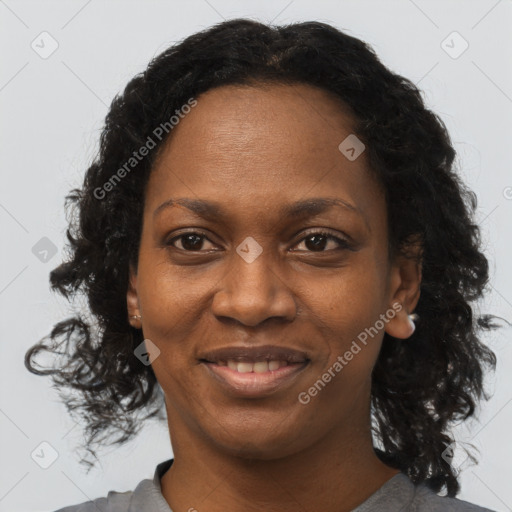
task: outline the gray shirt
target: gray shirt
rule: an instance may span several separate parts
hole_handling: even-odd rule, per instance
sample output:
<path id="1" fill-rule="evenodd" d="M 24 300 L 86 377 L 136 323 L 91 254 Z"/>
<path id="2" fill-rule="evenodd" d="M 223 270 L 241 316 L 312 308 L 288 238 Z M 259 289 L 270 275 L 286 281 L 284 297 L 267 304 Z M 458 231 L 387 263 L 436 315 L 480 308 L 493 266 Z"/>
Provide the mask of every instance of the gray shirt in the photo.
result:
<path id="1" fill-rule="evenodd" d="M 489 509 L 480 507 L 458 499 L 439 496 L 423 484 L 414 485 L 404 473 L 398 473 L 351 512 L 457 512 L 461 511 L 474 512 L 494 512 Z M 54 512 L 173 512 L 161 493 L 160 479 L 171 466 L 174 459 L 170 459 L 157 465 L 153 480 L 147 479 L 140 482 L 134 491 L 120 492 L 110 491 L 107 497 L 100 498 L 80 504 L 59 509 Z"/>

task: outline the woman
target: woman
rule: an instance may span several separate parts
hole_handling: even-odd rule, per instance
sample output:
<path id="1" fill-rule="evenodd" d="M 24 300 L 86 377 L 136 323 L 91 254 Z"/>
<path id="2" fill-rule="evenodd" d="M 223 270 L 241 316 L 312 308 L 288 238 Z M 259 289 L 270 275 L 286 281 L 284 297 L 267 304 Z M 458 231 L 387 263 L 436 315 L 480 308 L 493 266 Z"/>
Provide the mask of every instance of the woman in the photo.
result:
<path id="1" fill-rule="evenodd" d="M 480 341 L 481 330 L 495 327 L 489 316 L 475 318 L 471 303 L 482 297 L 488 278 L 488 262 L 480 250 L 479 231 L 472 218 L 477 202 L 452 169 L 455 153 L 442 120 L 426 108 L 415 85 L 384 67 L 368 45 L 323 23 L 313 22 L 273 27 L 238 18 L 193 35 L 161 54 L 115 98 L 106 119 L 99 155 L 86 174 L 83 187 L 67 196 L 80 212 L 68 231 L 72 257 L 50 273 L 52 287 L 68 297 L 84 291 L 95 322 L 77 316 L 56 324 L 49 338 L 27 352 L 26 365 L 34 374 L 51 375 L 60 390 L 79 390 L 82 401 L 65 397 L 69 411 L 78 411 L 87 423 L 88 453 L 118 430 L 120 444 L 134 436 L 144 419 L 166 412 L 174 457 L 157 466 L 153 480 L 144 480 L 134 489 L 60 511 L 275 511 L 488 510 L 454 498 L 460 489 L 452 453 L 451 423 L 471 416 L 483 396 L 484 368 L 495 368 L 495 354 Z M 66 342 L 67 362 L 58 368 L 38 370 L 31 361 L 41 349 L 58 352 Z"/>

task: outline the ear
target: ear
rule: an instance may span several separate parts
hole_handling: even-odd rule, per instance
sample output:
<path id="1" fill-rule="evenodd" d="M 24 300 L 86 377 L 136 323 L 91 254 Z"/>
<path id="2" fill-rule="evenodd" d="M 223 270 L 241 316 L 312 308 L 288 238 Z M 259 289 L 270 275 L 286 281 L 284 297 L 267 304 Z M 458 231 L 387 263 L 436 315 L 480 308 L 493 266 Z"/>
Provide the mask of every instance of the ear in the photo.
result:
<path id="1" fill-rule="evenodd" d="M 422 251 L 423 247 L 420 237 L 410 237 L 409 241 L 405 244 L 400 254 L 395 257 L 390 269 L 389 286 L 389 302 L 388 307 L 396 311 L 396 315 L 388 321 L 385 328 L 385 332 L 396 338 L 404 339 L 409 338 L 414 332 L 416 324 L 408 317 L 414 310 L 420 298 L 420 290 L 422 275 Z"/>
<path id="2" fill-rule="evenodd" d="M 141 326 L 141 318 L 132 318 L 135 316 L 141 315 L 140 310 L 138 298 L 137 287 L 137 274 L 136 270 L 130 262 L 129 269 L 129 275 L 127 295 L 127 304 L 128 318 L 129 322 L 133 327 L 140 328 Z"/>

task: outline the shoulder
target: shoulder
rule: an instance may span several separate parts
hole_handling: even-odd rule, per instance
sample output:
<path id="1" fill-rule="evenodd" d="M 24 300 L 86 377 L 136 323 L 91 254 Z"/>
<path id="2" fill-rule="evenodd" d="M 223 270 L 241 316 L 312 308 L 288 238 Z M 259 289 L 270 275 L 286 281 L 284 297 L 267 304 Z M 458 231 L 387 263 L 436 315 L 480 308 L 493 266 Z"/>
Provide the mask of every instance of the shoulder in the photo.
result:
<path id="1" fill-rule="evenodd" d="M 147 479 L 142 480 L 133 491 L 120 492 L 116 491 L 110 491 L 107 497 L 103 497 L 78 504 L 65 507 L 55 511 L 56 512 L 139 512 L 143 510 L 146 512 L 172 512 L 161 493 L 160 479 L 165 472 L 173 464 L 173 458 L 158 464 L 154 474 L 153 480 Z"/>
<path id="2" fill-rule="evenodd" d="M 55 511 L 56 512 L 98 512 L 99 510 L 102 512 L 127 512 L 133 495 L 133 491 L 122 492 L 110 491 L 107 497 L 103 497 L 78 504 L 64 507 Z"/>
<path id="3" fill-rule="evenodd" d="M 372 495 L 362 504 L 352 512 L 397 512 L 495 512 L 491 510 L 456 498 L 452 498 L 438 495 L 424 483 L 414 484 L 405 473 L 398 473 L 384 484 L 381 488 Z"/>
<path id="4" fill-rule="evenodd" d="M 440 496 L 436 494 L 430 489 L 424 485 L 420 485 L 416 487 L 416 491 L 411 506 L 411 512 L 495 512 L 491 510 L 456 498 L 451 498 L 444 496 Z"/>

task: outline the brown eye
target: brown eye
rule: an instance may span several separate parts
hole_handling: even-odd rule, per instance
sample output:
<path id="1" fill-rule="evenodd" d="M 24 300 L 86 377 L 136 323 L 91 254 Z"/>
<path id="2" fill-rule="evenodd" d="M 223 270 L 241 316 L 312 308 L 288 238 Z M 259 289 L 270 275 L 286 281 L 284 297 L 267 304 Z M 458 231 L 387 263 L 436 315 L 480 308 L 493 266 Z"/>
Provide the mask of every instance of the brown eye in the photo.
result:
<path id="1" fill-rule="evenodd" d="M 199 251 L 203 249 L 204 242 L 208 239 L 205 234 L 197 232 L 191 232 L 189 233 L 185 233 L 171 239 L 166 245 L 169 245 L 177 249 L 185 251 Z M 180 241 L 182 247 L 177 247 L 175 244 L 176 241 Z"/>
<path id="2" fill-rule="evenodd" d="M 330 250 L 345 249 L 349 248 L 348 242 L 340 238 L 325 232 L 313 232 L 315 233 L 310 233 L 299 242 L 304 244 L 307 251 L 316 252 L 327 252 Z M 328 248 L 327 251 L 325 250 L 331 240 L 334 244 L 336 246 Z"/>
<path id="3" fill-rule="evenodd" d="M 306 248 L 298 251 L 314 252 L 321 253 L 336 250 L 350 249 L 350 244 L 345 240 L 326 232 L 311 232 L 298 243 L 303 244 Z M 169 240 L 166 244 L 176 249 L 187 252 L 208 252 L 208 247 L 205 251 L 204 245 L 206 240 L 213 245 L 211 241 L 207 238 L 206 234 L 201 232 L 187 232 L 175 237 Z M 176 245 L 179 241 L 181 247 Z"/>

